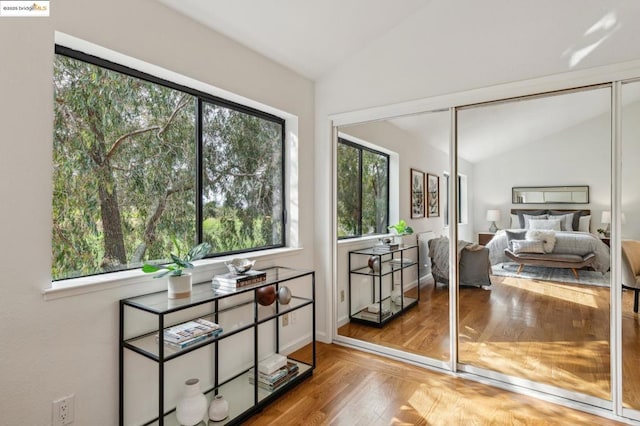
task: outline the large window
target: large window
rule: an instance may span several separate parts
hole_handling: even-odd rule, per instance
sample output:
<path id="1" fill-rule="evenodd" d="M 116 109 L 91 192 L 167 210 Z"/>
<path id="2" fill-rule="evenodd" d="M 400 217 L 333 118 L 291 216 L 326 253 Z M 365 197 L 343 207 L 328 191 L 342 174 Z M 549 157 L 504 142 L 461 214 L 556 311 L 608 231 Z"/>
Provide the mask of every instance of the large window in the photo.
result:
<path id="1" fill-rule="evenodd" d="M 337 186 L 338 238 L 350 238 L 366 235 L 387 233 L 389 210 L 389 159 L 388 155 L 341 138 L 339 138 L 338 145 L 337 161 L 338 167 L 337 173 L 338 179 Z"/>
<path id="2" fill-rule="evenodd" d="M 54 76 L 54 175 L 52 248 L 53 256 L 52 277 L 56 280 L 134 268 L 144 261 L 163 261 L 170 252 L 184 253 L 194 244 L 205 240 L 212 245 L 211 256 L 284 246 L 284 119 L 234 103 L 106 61 L 61 47 L 56 45 Z"/>

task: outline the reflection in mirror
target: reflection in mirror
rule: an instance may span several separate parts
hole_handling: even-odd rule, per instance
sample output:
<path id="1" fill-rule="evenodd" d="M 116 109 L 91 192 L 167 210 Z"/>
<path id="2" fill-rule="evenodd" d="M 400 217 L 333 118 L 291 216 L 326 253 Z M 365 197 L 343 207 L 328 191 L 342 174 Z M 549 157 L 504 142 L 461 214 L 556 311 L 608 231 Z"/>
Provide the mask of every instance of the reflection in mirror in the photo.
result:
<path id="1" fill-rule="evenodd" d="M 472 172 L 468 178 L 471 190 L 469 222 L 459 224 L 460 235 L 474 235 L 467 242 L 483 242 L 491 267 L 491 285 L 482 287 L 464 285 L 463 277 L 482 277 L 483 257 L 471 263 L 464 249 L 460 254 L 459 319 L 459 363 L 484 369 L 484 373 L 511 382 L 513 377 L 550 386 L 547 390 L 558 395 L 567 390 L 610 401 L 609 248 L 596 234 L 602 210 L 610 210 L 610 91 L 608 87 L 463 108 L 458 111 L 458 143 L 459 161 L 469 162 Z M 551 186 L 559 182 L 590 186 L 589 204 L 544 203 L 526 206 L 529 211 L 512 202 L 512 186 Z M 499 229 L 496 233 L 489 233 L 488 211 Z"/>
<path id="2" fill-rule="evenodd" d="M 589 204 L 589 186 L 544 186 L 542 187 L 514 187 L 512 190 L 512 204 Z"/>
<path id="3" fill-rule="evenodd" d="M 428 113 L 341 127 L 337 150 L 337 297 L 336 304 L 338 335 L 433 359 L 440 363 L 449 361 L 449 304 L 448 287 L 441 285 L 436 286 L 430 276 L 429 240 L 444 233 L 446 198 L 444 190 L 449 161 L 449 112 Z M 386 227 L 398 224 L 402 219 L 413 230 L 412 234 L 394 238 L 385 245 L 381 240 L 393 233 Z M 366 159 L 368 154 L 388 158 L 388 173 L 380 175 L 381 162 Z M 425 211 L 429 195 L 438 196 L 439 205 Z M 439 185 L 428 187 L 427 175 L 439 177 Z M 381 176 L 388 177 L 388 183 Z"/>
<path id="4" fill-rule="evenodd" d="M 640 317 L 634 306 L 634 300 L 640 268 L 640 221 L 634 219 L 640 217 L 640 193 L 637 188 L 640 180 L 640 145 L 638 141 L 640 134 L 640 81 L 622 85 L 622 160 L 622 212 L 626 220 L 622 220 L 622 282 L 623 286 L 622 297 L 622 367 L 623 405 L 640 411 Z"/>

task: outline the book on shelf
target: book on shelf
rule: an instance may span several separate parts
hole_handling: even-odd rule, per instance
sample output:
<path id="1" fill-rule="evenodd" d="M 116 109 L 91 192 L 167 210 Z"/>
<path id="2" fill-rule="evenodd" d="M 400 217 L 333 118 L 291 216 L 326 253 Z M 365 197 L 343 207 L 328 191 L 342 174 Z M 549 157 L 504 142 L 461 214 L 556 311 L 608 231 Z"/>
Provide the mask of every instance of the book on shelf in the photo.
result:
<path id="1" fill-rule="evenodd" d="M 223 332 L 223 328 L 219 328 L 212 332 L 207 334 L 203 334 L 188 340 L 183 341 L 179 343 L 175 343 L 170 341 L 165 341 L 165 345 L 174 349 L 183 349 L 204 340 L 217 336 Z M 157 334 L 155 339 L 158 340 Z"/>
<path id="2" fill-rule="evenodd" d="M 408 258 L 396 258 L 389 261 L 389 262 L 394 265 L 409 265 L 413 263 L 413 260 Z"/>
<path id="3" fill-rule="evenodd" d="M 164 341 L 179 344 L 193 339 L 202 335 L 211 335 L 221 328 L 219 325 L 203 318 L 200 318 L 190 321 L 166 328 L 163 333 Z"/>
<path id="4" fill-rule="evenodd" d="M 286 366 L 282 367 L 270 374 L 266 374 L 258 372 L 258 386 L 263 389 L 270 391 L 276 390 L 277 389 L 288 382 L 298 374 L 299 368 L 297 363 L 291 361 L 287 361 Z M 252 368 L 248 373 L 249 383 L 255 384 L 255 374 Z"/>
<path id="5" fill-rule="evenodd" d="M 367 309 L 362 309 L 358 314 L 359 317 L 363 319 L 374 321 L 380 321 L 390 316 L 392 311 L 388 310 L 383 310 L 382 313 L 373 313 L 368 311 Z"/>
<path id="6" fill-rule="evenodd" d="M 258 362 L 258 372 L 265 374 L 271 374 L 282 368 L 287 366 L 287 357 L 278 353 L 274 353 L 264 358 Z"/>
<path id="7" fill-rule="evenodd" d="M 260 283 L 266 281 L 266 271 L 250 270 L 241 274 L 231 272 L 214 276 L 212 282 L 213 280 L 214 287 L 235 289 L 233 288 L 239 288 L 250 285 Z"/>

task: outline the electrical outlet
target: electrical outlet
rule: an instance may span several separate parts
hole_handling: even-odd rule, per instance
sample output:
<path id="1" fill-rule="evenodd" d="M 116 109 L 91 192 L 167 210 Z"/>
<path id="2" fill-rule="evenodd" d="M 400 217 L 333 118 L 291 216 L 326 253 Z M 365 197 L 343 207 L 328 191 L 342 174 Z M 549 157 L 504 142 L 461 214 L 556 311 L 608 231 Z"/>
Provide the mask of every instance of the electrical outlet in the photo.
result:
<path id="1" fill-rule="evenodd" d="M 289 314 L 287 313 L 283 315 L 282 316 L 282 326 L 288 326 L 289 324 Z"/>
<path id="2" fill-rule="evenodd" d="M 344 290 L 341 290 L 340 293 L 340 302 L 344 302 L 345 300 L 345 294 Z"/>
<path id="3" fill-rule="evenodd" d="M 62 426 L 71 424 L 74 420 L 74 395 L 72 394 L 57 400 L 53 401 L 53 426 Z"/>

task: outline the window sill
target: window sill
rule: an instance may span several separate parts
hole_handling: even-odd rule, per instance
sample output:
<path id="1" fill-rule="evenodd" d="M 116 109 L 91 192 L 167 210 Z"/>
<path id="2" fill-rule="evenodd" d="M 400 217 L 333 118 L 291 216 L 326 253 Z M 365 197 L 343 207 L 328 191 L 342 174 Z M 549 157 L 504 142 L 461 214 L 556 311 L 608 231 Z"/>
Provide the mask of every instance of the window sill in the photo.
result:
<path id="1" fill-rule="evenodd" d="M 41 292 L 45 301 L 85 294 L 139 284 L 149 285 L 154 279 L 152 275 L 143 273 L 140 269 L 123 271 L 65 280 L 57 282 L 52 282 L 50 287 L 46 288 Z M 225 263 L 236 257 L 249 257 L 256 260 L 260 267 L 271 266 L 271 260 L 292 255 L 302 250 L 302 248 L 278 248 L 239 255 L 219 257 L 212 259 L 207 259 L 195 262 L 195 268 L 192 272 L 194 282 L 203 282 L 211 279 L 214 274 L 227 272 Z"/>
<path id="2" fill-rule="evenodd" d="M 393 234 L 377 234 L 375 235 L 370 235 L 361 237 L 337 240 L 338 246 L 356 245 L 364 242 L 375 241 L 381 238 L 393 236 Z"/>

